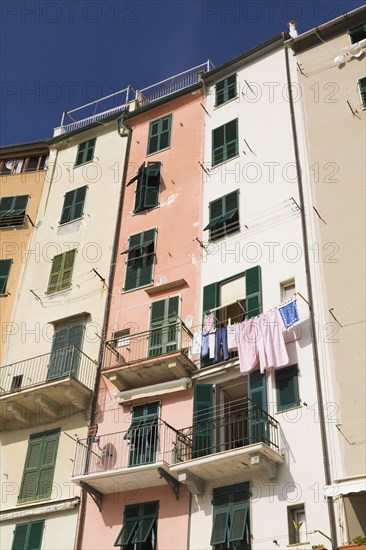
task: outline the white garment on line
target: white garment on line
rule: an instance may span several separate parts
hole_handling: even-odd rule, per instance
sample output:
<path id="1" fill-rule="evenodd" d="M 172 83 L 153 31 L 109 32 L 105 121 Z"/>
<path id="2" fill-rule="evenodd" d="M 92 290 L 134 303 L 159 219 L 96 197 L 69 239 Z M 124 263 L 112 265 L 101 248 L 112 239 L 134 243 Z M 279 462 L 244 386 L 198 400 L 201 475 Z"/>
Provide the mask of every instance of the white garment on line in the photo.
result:
<path id="1" fill-rule="evenodd" d="M 210 332 L 209 335 L 209 357 L 210 359 L 214 359 L 215 357 L 215 332 Z"/>
<path id="2" fill-rule="evenodd" d="M 192 349 L 191 351 L 192 355 L 200 354 L 201 353 L 202 339 L 202 331 L 197 331 L 193 333 L 192 345 Z"/>

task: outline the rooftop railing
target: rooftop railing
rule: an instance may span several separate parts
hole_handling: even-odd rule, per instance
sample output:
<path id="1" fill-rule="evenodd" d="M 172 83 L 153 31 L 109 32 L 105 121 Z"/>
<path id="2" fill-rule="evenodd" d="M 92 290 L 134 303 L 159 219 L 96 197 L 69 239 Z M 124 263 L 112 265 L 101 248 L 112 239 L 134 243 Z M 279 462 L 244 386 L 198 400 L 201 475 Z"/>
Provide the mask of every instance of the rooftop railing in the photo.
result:
<path id="1" fill-rule="evenodd" d="M 6 394 L 11 394 L 18 391 L 61 380 L 67 377 L 73 377 L 89 389 L 93 391 L 97 366 L 95 362 L 75 346 L 68 346 L 49 353 L 4 366 L 0 368 L 0 397 Z"/>
<path id="2" fill-rule="evenodd" d="M 135 334 L 126 335 L 106 342 L 104 355 L 103 368 L 106 369 L 129 364 L 151 358 L 180 351 L 189 357 L 192 344 L 193 335 L 182 322 L 178 322 Z"/>
<path id="3" fill-rule="evenodd" d="M 71 110 L 63 113 L 62 120 L 57 132 L 61 134 L 67 133 L 103 119 L 115 113 L 128 110 L 131 103 L 134 99 L 138 100 L 140 106 L 150 103 L 193 85 L 198 83 L 202 74 L 211 70 L 215 67 L 209 59 L 204 63 L 144 88 L 140 90 L 136 90 L 130 85 L 123 89 Z M 83 113 L 83 115 L 77 121 L 75 117 Z M 67 118 L 72 121 L 65 124 Z"/>

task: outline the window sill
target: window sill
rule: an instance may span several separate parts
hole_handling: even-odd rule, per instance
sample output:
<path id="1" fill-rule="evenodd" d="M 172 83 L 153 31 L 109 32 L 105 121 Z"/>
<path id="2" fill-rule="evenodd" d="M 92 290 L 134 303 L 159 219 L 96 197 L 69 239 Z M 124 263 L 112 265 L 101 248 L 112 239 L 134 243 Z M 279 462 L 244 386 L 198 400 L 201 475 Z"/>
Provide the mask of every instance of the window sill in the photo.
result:
<path id="1" fill-rule="evenodd" d="M 81 220 L 85 217 L 83 216 L 80 217 L 75 219 L 74 219 L 64 223 L 60 223 L 59 221 L 58 228 L 66 227 L 65 226 L 71 225 L 71 224 Z"/>
<path id="2" fill-rule="evenodd" d="M 10 294 L 7 292 L 3 293 L 0 293 L 0 298 L 9 296 Z"/>
<path id="3" fill-rule="evenodd" d="M 136 216 L 149 212 L 158 208 L 160 208 L 160 202 L 158 205 L 151 207 L 148 208 L 144 210 L 138 212 L 132 211 L 132 216 Z"/>
<path id="4" fill-rule="evenodd" d="M 48 292 L 45 293 L 45 297 L 52 297 L 56 295 L 59 295 L 63 293 L 67 292 L 73 288 L 71 285 L 70 287 L 50 293 Z"/>
<path id="5" fill-rule="evenodd" d="M 227 163 L 236 159 L 240 158 L 240 154 L 237 155 L 232 157 L 231 158 L 224 161 L 220 163 L 214 165 L 208 168 L 209 172 L 210 172 L 219 167 Z"/>
<path id="6" fill-rule="evenodd" d="M 30 500 L 18 501 L 16 505 L 17 507 L 24 506 L 36 505 L 43 502 L 47 502 L 51 500 L 51 497 L 47 497 L 43 498 Z"/>
<path id="7" fill-rule="evenodd" d="M 159 149 L 158 151 L 148 154 L 146 154 L 146 158 L 150 157 L 157 154 L 168 150 L 172 148 L 171 147 L 170 145 L 169 147 L 167 147 L 163 149 Z"/>
<path id="8" fill-rule="evenodd" d="M 239 96 L 239 94 L 238 93 L 235 97 L 219 105 L 214 105 L 213 111 L 214 110 L 216 110 L 230 103 L 236 101 L 234 100 L 240 99 Z"/>
<path id="9" fill-rule="evenodd" d="M 121 292 L 122 293 L 124 294 L 139 290 L 143 289 L 146 290 L 147 288 L 151 288 L 154 287 L 154 282 L 150 282 L 152 283 L 148 283 L 148 284 L 133 288 L 133 289 L 126 290 L 122 289 Z"/>
<path id="10" fill-rule="evenodd" d="M 308 541 L 306 542 L 292 543 L 287 545 L 287 547 L 292 548 L 292 547 L 296 547 L 302 545 L 307 545 L 311 543 Z"/>
<path id="11" fill-rule="evenodd" d="M 94 162 L 94 158 L 90 160 L 91 161 L 87 161 L 83 163 L 81 163 L 76 165 L 76 164 L 73 165 L 73 169 L 75 169 L 81 166 L 84 166 L 93 162 Z"/>
<path id="12" fill-rule="evenodd" d="M 209 243 L 215 244 L 216 243 L 225 239 L 228 239 L 234 235 L 240 233 L 241 229 L 239 226 L 235 231 L 233 231 L 227 235 L 224 235 L 213 239 L 209 238 Z"/>
<path id="13" fill-rule="evenodd" d="M 300 409 L 302 408 L 302 405 L 300 404 L 296 405 L 292 405 L 286 408 L 279 410 L 276 411 L 275 414 L 279 414 L 286 413 L 293 410 Z M 303 544 L 305 544 L 304 542 Z"/>

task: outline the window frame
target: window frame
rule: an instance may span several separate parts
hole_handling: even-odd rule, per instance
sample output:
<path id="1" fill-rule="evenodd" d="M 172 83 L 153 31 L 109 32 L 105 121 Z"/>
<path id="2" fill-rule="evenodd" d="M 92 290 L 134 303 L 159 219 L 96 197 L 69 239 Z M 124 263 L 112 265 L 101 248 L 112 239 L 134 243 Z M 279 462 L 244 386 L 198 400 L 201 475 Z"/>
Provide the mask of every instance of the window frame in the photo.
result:
<path id="1" fill-rule="evenodd" d="M 126 264 L 123 291 L 126 292 L 134 290 L 149 285 L 153 283 L 153 275 L 155 263 L 157 235 L 157 228 L 155 227 L 129 236 L 128 248 L 121 253 L 123 254 L 127 254 L 125 265 Z M 142 276 L 142 268 L 147 265 L 150 260 L 151 257 L 151 270 L 149 278 L 150 280 L 146 282 L 141 280 Z M 130 286 L 131 282 L 128 282 L 128 288 L 126 288 L 128 278 L 136 266 L 136 272 L 134 286 Z M 140 243 L 131 246 L 131 240 L 140 235 Z M 147 235 L 153 231 L 152 240 L 147 240 Z M 130 255 L 135 252 L 140 251 L 140 256 Z M 152 249 L 149 251 L 149 246 Z"/>
<path id="2" fill-rule="evenodd" d="M 362 77 L 357 81 L 360 98 L 362 107 L 362 110 L 366 110 L 366 76 Z"/>
<path id="3" fill-rule="evenodd" d="M 8 295 L 7 288 L 8 283 L 10 274 L 11 266 L 12 268 L 13 259 L 0 259 L 0 266 L 4 261 L 4 267 L 6 263 L 8 265 L 6 266 L 4 271 L 8 271 L 5 275 L 1 275 L 2 271 L 3 271 L 3 267 L 1 265 L 0 274 L 0 296 L 6 296 Z"/>
<path id="4" fill-rule="evenodd" d="M 96 142 L 96 137 L 82 142 L 78 144 L 78 148 L 74 165 L 74 167 L 80 166 L 89 162 L 92 162 L 94 158 Z M 88 156 L 90 149 L 92 152 L 92 156 L 88 160 Z"/>
<path id="5" fill-rule="evenodd" d="M 209 203 L 209 222 L 203 230 L 209 230 L 209 241 L 214 242 L 230 235 L 240 230 L 240 217 L 239 204 L 240 190 L 238 189 L 219 198 Z M 221 215 L 214 218 L 212 216 L 212 210 L 217 203 L 221 202 Z M 235 195 L 236 202 L 236 208 L 228 210 L 227 205 L 228 198 Z M 231 217 L 227 217 L 230 213 L 234 213 Z M 212 223 L 217 220 L 215 224 Z M 234 218 L 234 221 L 230 221 Z"/>
<path id="6" fill-rule="evenodd" d="M 211 164 L 212 168 L 230 160 L 238 156 L 239 154 L 239 127 L 238 118 L 235 118 L 226 123 L 221 125 L 218 127 L 213 129 L 211 138 L 212 142 L 212 155 Z M 227 141 L 227 134 L 228 126 L 233 123 L 235 123 L 235 131 L 236 135 L 235 144 L 235 149 L 232 154 L 228 155 L 228 149 L 235 140 Z M 222 144 L 215 147 L 215 137 L 222 128 L 223 130 L 223 140 Z M 216 160 L 216 156 L 221 148 L 222 150 L 222 160 L 220 155 L 219 160 Z"/>
<path id="7" fill-rule="evenodd" d="M 238 91 L 237 72 L 230 75 L 219 81 L 215 85 L 215 109 L 234 99 L 238 97 Z M 231 88 L 234 88 L 235 95 L 229 98 L 229 95 Z M 234 84 L 228 84 L 228 80 L 233 77 L 235 77 L 235 81 Z M 223 95 L 223 100 L 218 103 L 218 96 L 221 92 Z M 218 90 L 217 87 L 220 85 L 224 86 L 222 90 Z"/>
<path id="8" fill-rule="evenodd" d="M 48 295 L 52 295 L 58 292 L 69 290 L 72 286 L 72 278 L 75 262 L 77 249 L 74 249 L 58 254 L 53 257 L 52 262 L 48 283 L 46 293 Z M 72 264 L 70 268 L 65 268 L 66 261 L 68 257 L 68 255 L 72 255 Z M 55 261 L 61 257 L 61 262 L 60 267 L 58 271 L 54 270 Z M 57 275 L 57 284 L 51 284 L 52 277 Z M 66 284 L 64 283 L 68 283 L 68 286 L 62 286 Z M 69 275 L 65 275 L 68 273 L 69 271 Z"/>
<path id="9" fill-rule="evenodd" d="M 236 548 L 241 541 L 240 548 L 247 547 L 245 540 L 245 530 L 248 529 L 249 541 L 251 536 L 250 521 L 250 500 L 249 483 L 245 482 L 227 486 L 215 488 L 213 491 L 213 498 L 212 503 L 213 507 L 212 522 L 212 526 L 210 544 L 214 549 L 222 549 L 224 544 L 226 548 Z M 239 538 L 233 534 L 234 515 L 239 512 L 244 512 L 244 521 L 242 527 L 242 537 Z M 214 537 L 218 534 L 217 532 L 215 520 L 219 515 L 226 515 L 225 521 L 224 528 L 220 538 Z"/>
<path id="10" fill-rule="evenodd" d="M 71 222 L 82 219 L 84 215 L 84 210 L 88 186 L 86 185 L 69 191 L 65 193 L 64 197 L 64 201 L 59 222 L 59 225 L 62 226 Z M 70 219 L 63 221 L 64 211 L 65 213 L 66 208 L 70 208 Z M 84 193 L 83 200 L 76 201 L 78 191 L 85 189 Z M 71 217 L 76 215 L 74 214 L 78 204 L 82 204 L 80 216 L 76 217 Z M 70 205 L 66 205 L 66 202 L 69 195 L 70 197 L 72 193 L 73 195 L 72 201 Z"/>
<path id="11" fill-rule="evenodd" d="M 307 526 L 305 504 L 301 503 L 291 506 L 287 506 L 288 526 L 288 537 L 289 545 L 308 544 L 307 536 Z M 300 530 L 297 530 L 293 522 L 297 521 L 297 515 L 299 512 L 304 514 L 305 518 L 303 523 L 305 523 L 305 540 L 303 541 L 300 540 Z"/>
<path id="12" fill-rule="evenodd" d="M 49 157 L 49 154 L 36 154 L 22 157 L 18 157 L 7 159 L 0 159 L 0 176 L 17 175 L 24 173 L 31 173 L 39 171 L 47 170 L 46 162 Z M 38 156 L 37 166 L 35 170 L 28 170 L 29 163 L 30 159 Z M 9 172 L 2 172 L 4 166 L 7 162 L 11 162 L 12 166 Z M 21 162 L 20 170 L 17 171 L 17 163 Z M 41 161 L 44 159 L 44 162 Z"/>
<path id="13" fill-rule="evenodd" d="M 28 206 L 30 194 L 25 195 L 5 196 L 0 197 L 0 228 L 15 227 L 20 227 L 24 225 L 26 217 L 26 213 Z M 18 210 L 22 210 L 24 209 L 15 208 L 17 200 L 21 199 L 26 198 L 24 210 L 24 213 L 7 217 L 9 218 L 9 224 L 5 224 L 2 222 L 8 218 L 5 216 L 1 216 L 1 203 L 6 199 L 12 199 L 12 207 L 7 211 L 12 212 Z M 22 219 L 17 220 L 14 218 L 21 218 Z"/>
<path id="14" fill-rule="evenodd" d="M 359 25 L 348 30 L 348 32 L 351 44 L 355 44 L 365 39 L 366 39 L 366 23 L 363 23 Z M 357 33 L 358 32 L 362 32 L 362 30 L 365 34 L 365 36 L 359 40 L 353 40 L 353 35 Z"/>
<path id="15" fill-rule="evenodd" d="M 17 541 L 16 539 L 17 535 L 17 531 L 25 527 L 27 528 L 24 538 L 24 543 L 21 550 L 41 550 L 42 546 L 42 542 L 44 529 L 45 525 L 45 520 L 39 520 L 35 521 L 21 523 L 17 523 L 15 526 L 11 550 L 20 550 L 19 546 L 15 545 Z M 30 540 L 32 533 L 32 527 L 39 525 L 40 529 L 39 538 L 37 546 L 38 547 L 34 546 L 34 541 L 32 541 L 32 545 L 30 549 L 29 546 Z"/>
<path id="16" fill-rule="evenodd" d="M 137 547 L 139 550 L 143 550 L 146 542 L 153 531 L 154 533 L 154 544 L 151 544 L 152 550 L 156 550 L 157 546 L 157 532 L 159 512 L 159 501 L 150 501 L 150 502 L 128 505 L 125 506 L 123 516 L 123 525 L 114 543 L 114 547 L 119 547 L 125 550 L 132 550 Z M 150 521 L 150 526 L 143 541 L 141 537 L 141 533 L 144 523 Z M 129 524 L 130 528 L 126 539 L 124 536 L 128 530 L 124 528 Z M 138 535 L 140 532 L 140 540 L 135 540 Z M 151 511 L 147 510 L 149 506 L 153 510 Z"/>
<path id="17" fill-rule="evenodd" d="M 276 398 L 277 412 L 281 413 L 293 408 L 299 407 L 301 403 L 299 389 L 298 377 L 299 371 L 297 364 L 293 364 L 280 369 L 275 371 L 275 378 Z M 294 381 L 294 399 L 289 403 L 285 404 L 281 403 L 281 390 L 279 386 L 283 380 L 288 380 L 290 379 Z"/>
<path id="18" fill-rule="evenodd" d="M 280 283 L 280 295 L 281 303 L 291 299 L 296 293 L 296 283 L 295 278 L 294 278 L 286 280 Z M 293 287 L 293 293 L 290 297 L 286 297 L 286 294 L 287 290 L 291 287 Z"/>
<path id="19" fill-rule="evenodd" d="M 137 173 L 127 184 L 127 186 L 136 181 L 135 198 L 134 208 L 133 212 L 136 214 L 155 208 L 159 205 L 159 199 L 161 179 L 161 173 L 162 161 L 150 161 L 145 167 L 145 162 L 140 166 Z M 148 200 L 148 191 L 154 190 L 155 192 L 154 200 L 149 205 Z M 149 175 L 149 170 L 157 171 L 156 175 Z"/>
<path id="20" fill-rule="evenodd" d="M 160 151 L 166 150 L 171 147 L 172 124 L 172 113 L 169 113 L 150 122 L 149 127 L 148 137 L 147 150 L 146 156 L 149 156 L 155 154 Z M 165 146 L 161 147 L 161 142 L 162 134 L 166 133 L 168 134 L 167 143 Z M 157 142 L 156 149 L 152 150 L 151 139 L 157 136 Z M 168 120 L 168 129 L 163 131 L 162 128 L 165 120 Z M 158 122 L 158 131 L 156 134 L 152 134 L 153 128 Z"/>

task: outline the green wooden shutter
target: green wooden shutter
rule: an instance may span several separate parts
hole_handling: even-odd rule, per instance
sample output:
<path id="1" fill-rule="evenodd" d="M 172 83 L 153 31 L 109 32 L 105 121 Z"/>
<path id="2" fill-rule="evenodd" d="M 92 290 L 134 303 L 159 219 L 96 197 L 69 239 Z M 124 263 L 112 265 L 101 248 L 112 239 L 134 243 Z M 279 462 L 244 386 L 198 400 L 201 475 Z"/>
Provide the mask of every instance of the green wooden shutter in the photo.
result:
<path id="1" fill-rule="evenodd" d="M 75 193 L 74 210 L 72 219 L 78 219 L 82 217 L 83 213 L 86 194 L 87 186 L 83 186 L 83 187 L 77 189 Z"/>
<path id="2" fill-rule="evenodd" d="M 231 522 L 229 536 L 229 542 L 235 542 L 242 541 L 244 538 L 245 528 L 247 520 L 248 511 L 249 503 L 241 503 L 239 504 L 233 504 L 231 512 Z"/>
<path id="3" fill-rule="evenodd" d="M 230 510 L 230 506 L 221 506 L 217 508 L 214 508 L 213 519 L 213 524 L 210 544 L 213 546 L 220 544 L 225 544 L 227 540 L 227 534 L 229 522 Z"/>
<path id="4" fill-rule="evenodd" d="M 159 150 L 165 149 L 166 148 L 170 146 L 171 124 L 172 115 L 171 114 L 167 116 L 160 119 L 160 131 Z"/>
<path id="5" fill-rule="evenodd" d="M 26 550 L 41 550 L 42 539 L 44 527 L 44 521 L 38 521 L 36 522 L 32 522 L 30 523 L 28 543 Z"/>
<path id="6" fill-rule="evenodd" d="M 144 190 L 146 185 L 145 182 L 146 178 L 145 173 L 145 163 L 143 163 L 140 167 L 138 171 L 136 188 L 135 197 L 135 201 L 134 212 L 139 212 L 143 210 L 143 206 Z"/>
<path id="7" fill-rule="evenodd" d="M 145 181 L 143 205 L 145 209 L 152 208 L 158 205 L 159 192 L 160 182 L 160 176 L 161 162 L 149 162 L 145 171 L 145 176 L 144 183 Z"/>
<path id="8" fill-rule="evenodd" d="M 75 249 L 64 253 L 62 269 L 61 273 L 60 278 L 59 290 L 64 290 L 70 287 L 71 285 L 72 274 L 73 270 L 76 251 Z"/>
<path id="9" fill-rule="evenodd" d="M 275 372 L 277 397 L 277 409 L 280 411 L 300 405 L 298 385 L 298 369 L 297 365 L 292 365 L 292 366 L 279 370 Z"/>
<path id="10" fill-rule="evenodd" d="M 262 314 L 262 295 L 261 272 L 261 266 L 256 266 L 245 271 L 246 291 L 246 311 L 248 319 L 256 316 Z"/>
<path id="11" fill-rule="evenodd" d="M 129 290 L 143 286 L 152 282 L 152 277 L 155 255 L 155 240 L 156 228 L 130 236 L 129 241 L 124 291 Z"/>
<path id="12" fill-rule="evenodd" d="M 59 223 L 63 224 L 68 222 L 82 217 L 86 193 L 87 186 L 86 186 L 67 192 L 65 195 L 61 218 Z"/>
<path id="13" fill-rule="evenodd" d="M 39 467 L 39 480 L 37 494 L 37 498 L 42 499 L 48 498 L 51 496 L 54 473 L 59 437 L 59 432 L 57 433 L 52 433 L 44 436 L 43 441 L 42 450 Z"/>
<path id="14" fill-rule="evenodd" d="M 78 149 L 77 156 L 76 160 L 75 165 L 79 165 L 83 163 L 84 161 L 84 155 L 86 150 L 87 142 L 82 142 L 84 143 L 79 144 Z"/>
<path id="15" fill-rule="evenodd" d="M 166 148 L 170 146 L 171 122 L 172 116 L 171 114 L 150 123 L 149 129 L 149 133 L 147 154 L 149 155 Z"/>
<path id="16" fill-rule="evenodd" d="M 87 142 L 87 146 L 86 157 L 84 161 L 84 162 L 88 162 L 92 160 L 94 156 L 94 152 L 96 139 L 95 137 Z"/>
<path id="17" fill-rule="evenodd" d="M 72 213 L 72 209 L 74 200 L 75 191 L 74 190 L 66 193 L 65 195 L 63 207 L 61 215 L 61 218 L 59 223 L 62 224 L 67 222 L 71 220 Z"/>
<path id="18" fill-rule="evenodd" d="M 362 105 L 363 108 L 366 108 L 366 77 L 364 77 L 360 79 L 359 78 L 358 82 L 360 93 Z"/>
<path id="19" fill-rule="evenodd" d="M 233 157 L 238 155 L 238 119 L 234 119 L 236 120 L 231 121 L 225 125 L 225 143 L 224 160 L 227 160 Z"/>
<path id="20" fill-rule="evenodd" d="M 29 441 L 24 469 L 22 483 L 19 498 L 19 502 L 23 502 L 36 499 L 37 495 L 38 482 L 39 478 L 39 466 L 42 449 L 42 438 L 36 438 Z"/>
<path id="21" fill-rule="evenodd" d="M 26 550 L 26 544 L 28 536 L 28 530 L 29 524 L 25 523 L 21 524 L 19 524 L 15 526 L 14 536 L 13 539 L 12 546 L 12 550 Z"/>
<path id="22" fill-rule="evenodd" d="M 209 312 L 217 307 L 219 303 L 219 286 L 216 282 L 209 285 L 206 285 L 203 289 L 203 315 Z M 201 357 L 201 368 L 203 368 L 214 364 L 214 358 L 210 359 L 208 355 L 205 357 Z"/>
<path id="23" fill-rule="evenodd" d="M 142 257 L 140 260 L 140 265 L 138 281 L 138 286 L 143 286 L 148 284 L 152 282 L 152 276 L 155 254 L 155 232 L 156 232 L 155 228 L 150 230 L 144 231 L 142 235 Z"/>
<path id="24" fill-rule="evenodd" d="M 212 453 L 213 437 L 213 384 L 196 384 L 194 387 L 194 401 L 193 424 L 193 433 L 192 437 L 193 441 L 192 458 L 195 458 L 208 455 Z"/>
<path id="25" fill-rule="evenodd" d="M 212 131 L 212 166 L 219 164 L 225 160 L 225 155 L 224 151 L 225 143 L 225 133 L 224 126 L 220 126 Z"/>
<path id="26" fill-rule="evenodd" d="M 0 294 L 5 294 L 11 266 L 13 261 L 12 259 L 6 259 L 4 260 L 0 260 Z"/>
<path id="27" fill-rule="evenodd" d="M 48 284 L 47 293 L 51 294 L 58 291 L 59 287 L 59 283 L 61 274 L 63 259 L 63 254 L 59 254 L 54 257 L 52 262 L 51 271 Z"/>
<path id="28" fill-rule="evenodd" d="M 267 396 L 266 377 L 265 373 L 261 374 L 259 370 L 257 370 L 248 374 L 248 396 L 251 401 L 249 404 L 248 412 L 249 420 L 249 438 L 250 444 L 256 443 L 261 441 L 268 442 L 268 425 L 265 413 L 267 410 Z"/>
<path id="29" fill-rule="evenodd" d="M 67 369 L 69 374 L 70 374 L 76 377 L 81 357 L 81 352 L 83 341 L 85 326 L 84 324 L 81 324 L 70 327 L 69 336 L 69 341 L 68 345 L 73 347 L 70 347 L 70 357 L 68 363 Z"/>
<path id="30" fill-rule="evenodd" d="M 61 377 L 64 373 L 66 369 L 67 357 L 67 348 L 69 345 L 69 334 L 71 328 L 67 327 L 62 329 L 56 330 L 53 337 L 51 353 L 49 367 L 48 365 L 47 379 L 53 379 Z"/>

